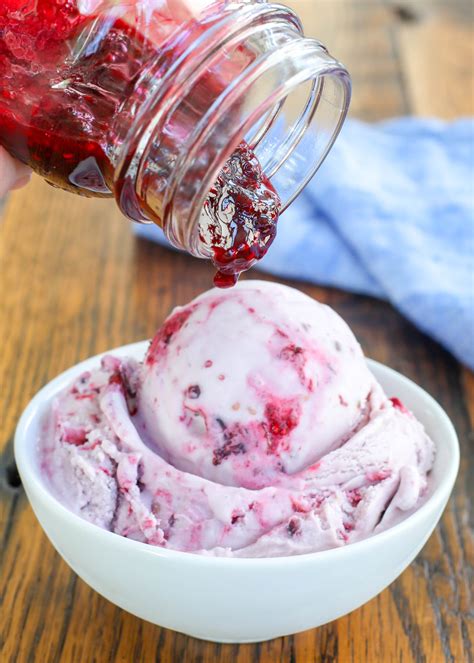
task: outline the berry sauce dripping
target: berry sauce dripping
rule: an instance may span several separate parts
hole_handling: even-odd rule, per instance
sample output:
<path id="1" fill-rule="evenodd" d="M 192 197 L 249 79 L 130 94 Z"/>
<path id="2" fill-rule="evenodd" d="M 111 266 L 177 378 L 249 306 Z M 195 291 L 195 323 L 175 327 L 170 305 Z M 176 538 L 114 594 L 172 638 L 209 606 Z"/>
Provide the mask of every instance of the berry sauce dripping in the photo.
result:
<path id="1" fill-rule="evenodd" d="M 257 158 L 246 143 L 242 142 L 234 152 L 220 173 L 208 196 L 201 214 L 200 229 L 201 240 L 212 250 L 212 260 L 218 271 L 215 276 L 214 283 L 217 287 L 225 288 L 233 286 L 237 281 L 240 273 L 248 269 L 265 255 L 276 235 L 278 217 L 281 203 L 279 197 L 268 178 L 264 174 Z"/>
<path id="2" fill-rule="evenodd" d="M 18 159 L 30 165 L 52 185 L 88 196 L 112 196 L 114 188 L 112 154 L 117 142 L 111 131 L 113 122 L 125 100 L 133 93 L 137 94 L 137 79 L 145 63 L 160 52 L 160 46 L 179 25 L 174 16 L 161 13 L 168 4 L 176 11 L 179 0 L 169 3 L 156 12 L 152 39 L 147 38 L 123 19 L 109 19 L 105 30 L 86 42 L 86 48 L 80 46 L 84 33 L 90 36 L 96 17 L 79 14 L 76 0 L 3 0 L 0 4 L 0 144 Z M 275 237 L 280 202 L 277 194 L 248 145 L 243 142 L 230 157 L 211 190 L 201 213 L 200 238 L 211 254 L 217 271 L 214 282 L 217 287 L 229 287 L 235 284 L 240 273 L 262 258 Z M 219 90 L 219 83 L 209 78 L 209 97 L 215 96 Z"/>

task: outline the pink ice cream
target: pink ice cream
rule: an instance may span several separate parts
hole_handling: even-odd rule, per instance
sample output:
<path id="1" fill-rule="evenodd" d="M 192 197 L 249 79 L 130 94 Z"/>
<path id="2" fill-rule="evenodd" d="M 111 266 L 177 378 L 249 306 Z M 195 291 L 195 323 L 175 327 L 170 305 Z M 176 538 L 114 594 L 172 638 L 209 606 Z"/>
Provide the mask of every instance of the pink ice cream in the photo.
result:
<path id="1" fill-rule="evenodd" d="M 264 282 L 245 281 L 230 291 L 212 290 L 173 312 L 158 331 L 142 363 L 106 356 L 95 370 L 82 375 L 56 399 L 42 446 L 43 465 L 55 492 L 69 508 L 95 524 L 134 539 L 174 549 L 206 554 L 249 557 L 300 554 L 343 545 L 372 535 L 411 513 L 422 502 L 435 451 L 421 424 L 395 399 L 388 399 L 369 370 L 360 347 L 347 325 L 333 310 L 288 287 Z"/>

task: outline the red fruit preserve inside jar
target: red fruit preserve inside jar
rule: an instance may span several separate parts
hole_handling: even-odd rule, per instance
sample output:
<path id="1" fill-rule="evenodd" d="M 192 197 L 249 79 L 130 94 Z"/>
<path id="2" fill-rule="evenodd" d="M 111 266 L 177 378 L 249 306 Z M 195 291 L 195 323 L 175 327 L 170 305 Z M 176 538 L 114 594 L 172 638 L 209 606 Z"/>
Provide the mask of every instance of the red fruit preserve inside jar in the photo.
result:
<path id="1" fill-rule="evenodd" d="M 304 38 L 298 18 L 288 9 L 262 2 L 210 2 L 203 0 L 3 0 L 0 9 L 0 144 L 55 186 L 87 196 L 114 196 L 123 212 L 134 221 L 158 223 L 173 244 L 199 257 L 210 258 L 217 267 L 216 286 L 231 286 L 242 272 L 263 257 L 275 237 L 278 217 L 316 170 L 336 136 L 346 115 L 350 94 L 349 76 L 318 41 Z"/>

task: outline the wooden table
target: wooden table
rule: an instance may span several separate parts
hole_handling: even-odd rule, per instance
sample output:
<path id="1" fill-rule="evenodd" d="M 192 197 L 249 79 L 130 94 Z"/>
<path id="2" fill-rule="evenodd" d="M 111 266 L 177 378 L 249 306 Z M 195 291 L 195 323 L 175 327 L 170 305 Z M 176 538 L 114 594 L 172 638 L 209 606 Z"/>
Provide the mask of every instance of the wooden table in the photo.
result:
<path id="1" fill-rule="evenodd" d="M 355 612 L 321 628 L 261 644 L 238 646 L 209 644 L 143 622 L 101 598 L 73 574 L 47 541 L 26 499 L 13 464 L 12 438 L 19 414 L 37 389 L 63 369 L 99 351 L 151 336 L 172 306 L 189 300 L 211 284 L 211 268 L 202 262 L 170 252 L 131 237 L 129 224 L 115 211 L 112 203 L 82 199 L 53 190 L 36 178 L 25 190 L 11 195 L 1 221 L 1 402 L 3 574 L 1 584 L 3 611 L 0 623 L 4 661 L 72 662 L 143 661 L 214 663 L 350 661 L 363 662 L 461 662 L 472 660 L 474 645 L 472 589 L 473 567 L 472 513 L 469 505 L 474 479 L 474 456 L 469 432 L 474 418 L 474 376 L 403 318 L 387 303 L 330 289 L 297 284 L 304 291 L 334 307 L 351 325 L 369 355 L 407 374 L 436 397 L 454 420 L 462 445 L 462 464 L 454 495 L 441 522 L 422 553 L 404 574 L 377 598 Z M 438 115 L 448 118 L 473 112 L 470 61 L 469 2 L 461 1 L 393 3 L 380 0 L 308 0 L 291 3 L 303 17 L 308 33 L 315 34 L 351 69 L 354 81 L 353 115 L 374 119 L 409 113 Z"/>

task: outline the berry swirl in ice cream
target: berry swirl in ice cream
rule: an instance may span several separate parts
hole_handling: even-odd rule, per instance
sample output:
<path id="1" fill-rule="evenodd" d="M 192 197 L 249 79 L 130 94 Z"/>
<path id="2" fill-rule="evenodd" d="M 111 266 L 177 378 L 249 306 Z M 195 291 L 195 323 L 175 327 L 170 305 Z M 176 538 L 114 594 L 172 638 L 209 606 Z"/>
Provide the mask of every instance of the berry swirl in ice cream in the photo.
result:
<path id="1" fill-rule="evenodd" d="M 212 290 L 173 312 L 157 332 L 142 363 L 107 355 L 95 370 L 82 374 L 54 401 L 47 433 L 41 443 L 43 466 L 55 493 L 69 508 L 91 522 L 126 537 L 172 549 L 207 554 L 249 557 L 301 554 L 330 548 L 361 540 L 393 524 L 416 509 L 422 501 L 434 456 L 434 446 L 417 420 L 396 398 L 388 399 L 368 368 L 360 347 L 350 329 L 333 310 L 286 286 L 247 280 L 230 291 Z"/>

